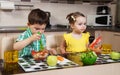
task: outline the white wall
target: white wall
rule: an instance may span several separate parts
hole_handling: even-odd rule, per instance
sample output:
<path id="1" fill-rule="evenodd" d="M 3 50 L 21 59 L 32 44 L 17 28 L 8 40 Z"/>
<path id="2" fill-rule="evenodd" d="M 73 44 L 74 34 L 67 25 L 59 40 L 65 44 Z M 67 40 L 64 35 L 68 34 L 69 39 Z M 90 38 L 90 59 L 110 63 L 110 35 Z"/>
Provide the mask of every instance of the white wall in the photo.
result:
<path id="1" fill-rule="evenodd" d="M 21 2 L 23 3 L 19 2 L 21 3 L 15 3 L 18 4 L 24 4 L 22 3 L 26 4 L 24 3 L 29 4 L 33 4 L 34 6 L 34 8 L 39 8 L 44 10 L 47 11 L 51 12 L 51 16 L 50 20 L 52 25 L 59 24 L 67 25 L 68 22 L 66 20 L 66 15 L 72 12 L 79 11 L 85 14 L 86 15 L 91 14 L 89 15 L 94 14 L 96 14 L 96 9 L 98 5 L 92 5 L 83 3 L 85 4 L 68 4 L 52 3 L 43 3 L 37 2 L 31 3 Z M 11 11 L 6 11 L 0 10 L 0 26 L 26 26 L 27 21 L 27 17 L 29 13 L 31 10 L 30 11 L 29 7 L 24 8 L 26 9 L 22 8 L 24 9 L 21 8 L 19 11 L 18 9 Z"/>

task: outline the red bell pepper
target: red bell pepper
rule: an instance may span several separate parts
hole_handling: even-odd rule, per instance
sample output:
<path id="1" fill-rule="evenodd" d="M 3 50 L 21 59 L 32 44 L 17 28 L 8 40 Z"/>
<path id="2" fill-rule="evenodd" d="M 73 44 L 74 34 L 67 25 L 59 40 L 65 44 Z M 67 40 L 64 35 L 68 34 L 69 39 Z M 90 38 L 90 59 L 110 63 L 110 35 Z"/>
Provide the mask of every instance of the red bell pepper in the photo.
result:
<path id="1" fill-rule="evenodd" d="M 101 52 L 101 47 L 103 46 L 99 45 L 98 47 L 98 44 L 102 41 L 102 37 L 100 36 L 94 40 L 89 46 L 90 49 L 94 51 L 98 54 L 102 53 Z M 97 47 L 96 48 L 96 46 L 97 46 Z"/>
<path id="2" fill-rule="evenodd" d="M 90 48 L 94 48 L 95 46 L 96 45 L 101 42 L 102 38 L 100 35 L 99 37 L 94 40 L 89 46 Z"/>

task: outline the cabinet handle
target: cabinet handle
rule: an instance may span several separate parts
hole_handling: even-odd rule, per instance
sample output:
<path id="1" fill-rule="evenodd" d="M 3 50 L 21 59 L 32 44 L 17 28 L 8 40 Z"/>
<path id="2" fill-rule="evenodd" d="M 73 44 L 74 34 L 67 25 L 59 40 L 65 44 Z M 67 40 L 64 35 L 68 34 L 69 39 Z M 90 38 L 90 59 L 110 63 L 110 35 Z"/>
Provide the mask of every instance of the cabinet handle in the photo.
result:
<path id="1" fill-rule="evenodd" d="M 120 36 L 120 34 L 114 34 L 114 36 Z"/>

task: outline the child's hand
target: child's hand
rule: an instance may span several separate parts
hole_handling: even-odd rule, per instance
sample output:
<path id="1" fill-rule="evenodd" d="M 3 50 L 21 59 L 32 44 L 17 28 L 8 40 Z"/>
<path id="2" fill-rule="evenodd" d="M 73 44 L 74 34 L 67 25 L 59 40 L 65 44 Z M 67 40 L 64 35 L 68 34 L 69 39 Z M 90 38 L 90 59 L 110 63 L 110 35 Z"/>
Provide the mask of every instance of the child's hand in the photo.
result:
<path id="1" fill-rule="evenodd" d="M 52 47 L 49 51 L 50 54 L 53 55 L 57 55 L 57 51 L 53 48 Z"/>
<path id="2" fill-rule="evenodd" d="M 95 53 L 100 54 L 101 54 L 102 50 L 100 45 L 99 47 L 95 48 L 96 47 L 92 48 L 89 49 L 93 50 Z"/>
<path id="3" fill-rule="evenodd" d="M 65 51 L 66 50 L 61 50 L 61 54 L 65 55 L 68 54 L 70 53 Z"/>
<path id="4" fill-rule="evenodd" d="M 34 34 L 30 37 L 32 41 L 35 41 L 40 39 L 41 37 L 42 36 L 38 34 Z"/>

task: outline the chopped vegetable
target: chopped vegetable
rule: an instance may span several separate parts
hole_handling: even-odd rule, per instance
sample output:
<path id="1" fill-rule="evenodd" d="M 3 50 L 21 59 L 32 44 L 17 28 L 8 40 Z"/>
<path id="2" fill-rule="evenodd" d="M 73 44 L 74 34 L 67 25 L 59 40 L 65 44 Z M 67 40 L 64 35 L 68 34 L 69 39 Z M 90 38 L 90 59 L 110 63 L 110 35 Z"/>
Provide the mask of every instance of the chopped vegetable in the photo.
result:
<path id="1" fill-rule="evenodd" d="M 65 59 L 61 56 L 57 56 L 57 58 L 59 61 L 63 61 Z"/>
<path id="2" fill-rule="evenodd" d="M 36 60 L 41 59 L 41 60 L 46 58 L 48 55 L 48 51 L 45 50 L 37 52 L 33 50 L 32 49 L 31 53 L 34 59 Z"/>
<path id="3" fill-rule="evenodd" d="M 32 50 L 31 53 L 33 55 L 37 53 L 36 51 Z"/>

